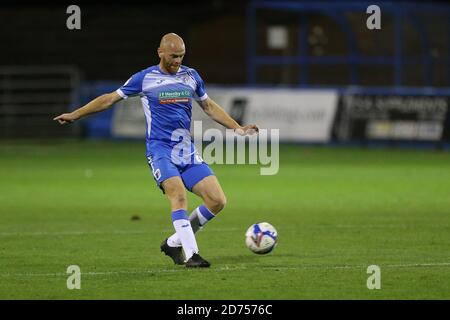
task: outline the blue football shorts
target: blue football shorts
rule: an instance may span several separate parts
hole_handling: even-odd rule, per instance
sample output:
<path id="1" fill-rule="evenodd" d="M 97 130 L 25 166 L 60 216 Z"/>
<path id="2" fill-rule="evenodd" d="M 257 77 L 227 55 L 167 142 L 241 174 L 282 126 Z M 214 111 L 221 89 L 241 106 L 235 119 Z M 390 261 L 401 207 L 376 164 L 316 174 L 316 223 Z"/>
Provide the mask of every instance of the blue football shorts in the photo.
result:
<path id="1" fill-rule="evenodd" d="M 160 189 L 165 193 L 161 183 L 171 177 L 180 176 L 186 188 L 190 191 L 199 182 L 206 177 L 214 174 L 214 173 L 207 163 L 204 162 L 197 152 L 189 157 L 187 158 L 190 160 L 177 159 L 173 159 L 170 153 L 162 151 L 147 156 L 147 160 L 151 170 L 154 179 Z"/>

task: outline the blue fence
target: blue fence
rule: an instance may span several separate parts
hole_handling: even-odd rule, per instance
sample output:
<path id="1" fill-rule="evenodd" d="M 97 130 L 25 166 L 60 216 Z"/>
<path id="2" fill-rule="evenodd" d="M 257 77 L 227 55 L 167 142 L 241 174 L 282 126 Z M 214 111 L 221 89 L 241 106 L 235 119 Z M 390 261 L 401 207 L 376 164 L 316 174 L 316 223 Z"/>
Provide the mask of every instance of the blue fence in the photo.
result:
<path id="1" fill-rule="evenodd" d="M 82 134 L 84 137 L 96 139 L 97 138 L 111 138 L 111 128 L 114 109 L 112 108 L 97 114 L 91 115 L 78 123 L 82 128 Z M 75 95 L 76 97 L 73 102 L 70 109 L 73 110 L 85 104 L 103 94 L 117 90 L 124 82 L 99 81 L 94 82 L 84 82 L 77 91 Z"/>

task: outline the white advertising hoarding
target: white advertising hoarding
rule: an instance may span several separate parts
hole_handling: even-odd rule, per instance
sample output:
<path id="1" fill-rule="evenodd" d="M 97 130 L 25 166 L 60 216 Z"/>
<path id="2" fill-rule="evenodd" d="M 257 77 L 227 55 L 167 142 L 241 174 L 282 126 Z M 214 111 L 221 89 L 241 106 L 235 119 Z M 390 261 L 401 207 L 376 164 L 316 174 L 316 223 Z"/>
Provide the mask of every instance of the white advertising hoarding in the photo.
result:
<path id="1" fill-rule="evenodd" d="M 270 89 L 253 89 L 212 87 L 207 90 L 209 96 L 220 105 L 235 119 L 243 125 L 253 123 L 264 129 L 279 129 L 279 135 L 280 141 L 293 142 L 328 142 L 331 135 L 331 130 L 338 102 L 338 92 L 331 90 Z M 112 132 L 114 137 L 136 138 L 145 136 L 145 119 L 139 98 L 131 98 L 121 102 L 121 105 L 116 106 L 113 119 Z M 194 103 L 192 113 L 192 123 L 201 119 L 203 131 L 210 128 L 225 130 L 222 126 L 209 118 L 198 105 Z M 203 133 L 192 131 L 196 135 L 200 135 Z M 197 139 L 201 137 L 193 136 Z"/>

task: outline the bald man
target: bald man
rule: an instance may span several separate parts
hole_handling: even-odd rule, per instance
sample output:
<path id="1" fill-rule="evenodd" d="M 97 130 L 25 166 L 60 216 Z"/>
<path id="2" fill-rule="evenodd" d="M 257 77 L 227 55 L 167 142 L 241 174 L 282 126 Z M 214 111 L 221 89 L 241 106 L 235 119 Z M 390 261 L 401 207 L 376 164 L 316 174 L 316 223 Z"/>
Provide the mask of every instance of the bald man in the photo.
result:
<path id="1" fill-rule="evenodd" d="M 197 71 L 181 64 L 186 52 L 184 40 L 173 32 L 163 36 L 157 51 L 160 63 L 136 73 L 117 90 L 100 96 L 73 112 L 60 115 L 53 119 L 62 124 L 71 123 L 93 113 L 100 112 L 110 107 L 115 103 L 131 96 L 140 95 L 147 123 L 146 130 L 146 156 L 153 176 L 156 183 L 167 197 L 171 205 L 172 223 L 176 232 L 162 242 L 160 250 L 171 258 L 175 264 L 185 265 L 187 267 L 209 267 L 210 263 L 201 257 L 195 237 L 195 232 L 202 228 L 222 210 L 226 203 L 226 197 L 214 173 L 202 159 L 195 147 L 190 134 L 192 99 L 196 101 L 208 116 L 222 125 L 242 135 L 252 134 L 258 131 L 258 127 L 253 124 L 242 127 L 233 119 L 215 102 L 207 95 L 203 81 Z M 203 199 L 203 204 L 198 207 L 188 216 L 187 211 L 188 207 L 186 189 Z"/>

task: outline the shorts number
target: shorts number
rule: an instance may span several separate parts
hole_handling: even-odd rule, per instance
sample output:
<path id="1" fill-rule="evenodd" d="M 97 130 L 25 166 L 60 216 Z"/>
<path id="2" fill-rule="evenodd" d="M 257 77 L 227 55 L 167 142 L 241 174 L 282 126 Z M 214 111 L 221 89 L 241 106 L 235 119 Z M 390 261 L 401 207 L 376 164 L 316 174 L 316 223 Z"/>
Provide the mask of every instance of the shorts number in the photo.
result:
<path id="1" fill-rule="evenodd" d="M 150 157 L 148 157 L 148 162 L 151 167 L 152 171 L 152 173 L 155 179 L 158 180 L 162 177 L 161 176 L 160 169 L 158 168 L 155 169 L 154 165 L 153 164 L 152 158 Z"/>

